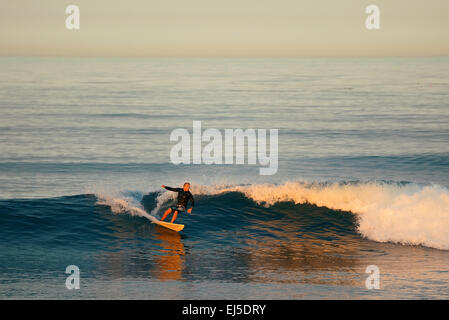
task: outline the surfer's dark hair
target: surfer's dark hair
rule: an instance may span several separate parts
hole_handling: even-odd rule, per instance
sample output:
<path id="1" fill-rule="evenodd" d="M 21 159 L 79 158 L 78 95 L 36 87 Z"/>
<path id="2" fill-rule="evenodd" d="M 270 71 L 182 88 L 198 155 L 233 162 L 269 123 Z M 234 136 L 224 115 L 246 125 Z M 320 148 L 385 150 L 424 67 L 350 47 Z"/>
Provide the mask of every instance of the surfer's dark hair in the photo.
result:
<path id="1" fill-rule="evenodd" d="M 190 184 L 190 182 L 185 182 L 183 186 L 185 186 L 187 184 L 191 185 Z"/>

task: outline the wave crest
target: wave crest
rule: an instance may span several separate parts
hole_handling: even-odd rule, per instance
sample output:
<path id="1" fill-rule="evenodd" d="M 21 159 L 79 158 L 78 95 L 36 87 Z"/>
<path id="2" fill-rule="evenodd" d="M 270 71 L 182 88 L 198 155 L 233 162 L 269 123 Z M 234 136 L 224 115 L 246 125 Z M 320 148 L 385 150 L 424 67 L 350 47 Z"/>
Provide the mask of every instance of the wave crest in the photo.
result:
<path id="1" fill-rule="evenodd" d="M 194 195 L 212 196 L 230 192 L 239 192 L 260 205 L 271 206 L 280 202 L 293 202 L 298 205 L 307 203 L 339 211 L 346 211 L 351 212 L 357 216 L 359 233 L 366 238 L 381 242 L 391 242 L 414 245 L 421 245 L 434 248 L 449 250 L 449 189 L 437 185 L 421 186 L 413 183 L 407 184 L 381 183 L 374 182 L 368 183 L 320 183 L 286 182 L 282 184 L 225 185 L 204 186 L 192 184 L 192 191 Z M 175 199 L 177 193 L 169 192 L 160 192 L 156 198 L 156 205 L 149 215 L 143 208 L 138 199 L 109 197 L 102 195 L 97 195 L 98 203 L 108 205 L 114 213 L 128 213 L 145 217 L 152 221 L 164 204 Z"/>
<path id="2" fill-rule="evenodd" d="M 124 214 L 122 213 L 130 214 L 134 216 L 141 216 L 146 218 L 153 222 L 157 220 L 155 217 L 149 214 L 142 208 L 140 204 L 136 203 L 135 199 L 131 197 L 123 197 L 111 196 L 104 194 L 96 194 L 97 200 L 97 205 L 104 205 L 110 207 L 111 211 L 116 214 Z"/>
<path id="3" fill-rule="evenodd" d="M 416 184 L 408 184 L 404 185 L 383 183 L 358 183 L 354 184 L 336 183 L 319 184 L 315 183 L 287 182 L 281 185 L 265 184 L 224 187 L 194 187 L 194 192 L 202 194 L 213 194 L 236 191 L 242 193 L 259 204 L 269 206 L 279 202 L 291 201 L 297 204 L 308 203 L 329 208 L 335 210 L 348 211 L 357 215 L 359 224 L 358 231 L 364 236 L 369 239 L 382 242 L 392 242 L 415 245 L 421 245 L 441 249 L 449 249 L 449 190 L 438 185 L 428 186 L 420 186 Z"/>

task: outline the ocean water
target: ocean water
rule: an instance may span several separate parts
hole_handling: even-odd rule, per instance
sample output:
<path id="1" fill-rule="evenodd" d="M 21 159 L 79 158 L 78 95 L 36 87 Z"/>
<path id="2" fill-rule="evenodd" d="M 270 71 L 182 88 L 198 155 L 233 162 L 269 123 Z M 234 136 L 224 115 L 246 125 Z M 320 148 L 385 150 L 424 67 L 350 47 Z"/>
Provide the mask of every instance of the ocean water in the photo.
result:
<path id="1" fill-rule="evenodd" d="M 62 58 L 0 57 L 0 299 L 99 299 L 449 299 L 449 58 L 186 58 Z M 170 134 L 176 127 L 192 131 L 192 121 L 201 121 L 203 128 L 279 129 L 279 168 L 275 175 L 259 176 L 259 165 L 172 165 Z M 180 214 L 177 221 L 186 227 L 178 234 L 150 223 L 174 203 L 174 194 L 161 189 L 160 185 L 179 186 L 190 180 L 196 205 L 192 215 Z M 67 290 L 65 269 L 71 264 L 80 268 L 80 290 Z M 371 265 L 379 267 L 380 289 L 368 289 L 366 268 Z"/>

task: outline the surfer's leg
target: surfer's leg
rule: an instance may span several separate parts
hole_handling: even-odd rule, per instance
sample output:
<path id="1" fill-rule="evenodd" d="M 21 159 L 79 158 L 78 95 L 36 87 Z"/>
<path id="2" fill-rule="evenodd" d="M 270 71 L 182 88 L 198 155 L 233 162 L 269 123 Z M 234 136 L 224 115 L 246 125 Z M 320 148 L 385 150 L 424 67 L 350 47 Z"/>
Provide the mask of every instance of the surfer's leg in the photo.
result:
<path id="1" fill-rule="evenodd" d="M 167 215 L 171 213 L 172 209 L 170 208 L 166 210 L 160 221 L 164 221 L 164 220 L 167 216 Z"/>
<path id="2" fill-rule="evenodd" d="M 178 213 L 177 209 L 173 214 L 173 216 L 171 222 L 172 223 L 176 220 Z"/>

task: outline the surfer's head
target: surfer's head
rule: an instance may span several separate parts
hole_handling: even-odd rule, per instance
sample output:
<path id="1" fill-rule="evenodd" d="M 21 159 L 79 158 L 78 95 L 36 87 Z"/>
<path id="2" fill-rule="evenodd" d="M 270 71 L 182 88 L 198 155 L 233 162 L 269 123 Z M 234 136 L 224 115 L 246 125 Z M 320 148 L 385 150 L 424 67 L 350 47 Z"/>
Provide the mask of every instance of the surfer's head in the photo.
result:
<path id="1" fill-rule="evenodd" d="M 189 191 L 190 187 L 190 183 L 189 182 L 185 182 L 183 186 L 184 191 Z"/>

